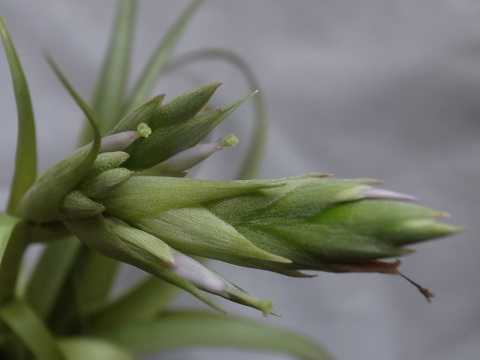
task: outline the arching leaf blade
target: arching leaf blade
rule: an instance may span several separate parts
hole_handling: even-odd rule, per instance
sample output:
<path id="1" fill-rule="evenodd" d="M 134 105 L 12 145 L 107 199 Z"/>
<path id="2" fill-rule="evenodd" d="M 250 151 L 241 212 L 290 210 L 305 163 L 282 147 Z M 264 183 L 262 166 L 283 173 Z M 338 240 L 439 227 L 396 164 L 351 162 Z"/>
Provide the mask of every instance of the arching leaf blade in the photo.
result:
<path id="1" fill-rule="evenodd" d="M 307 337 L 294 332 L 278 328 L 245 318 L 230 316 L 220 315 L 199 311 L 177 311 L 163 314 L 154 321 L 137 322 L 100 333 L 98 335 L 138 353 L 155 352 L 183 348 L 213 347 L 218 348 L 235 348 L 288 354 L 302 360 L 326 360 L 332 358 L 326 350 Z"/>
<path id="2" fill-rule="evenodd" d="M 33 109 L 28 84 L 15 48 L 5 23 L 4 19 L 0 17 L 0 34 L 10 69 L 11 76 L 14 89 L 18 118 L 18 126 L 15 168 L 12 183 L 10 197 L 8 201 L 7 210 L 10 214 L 15 214 L 19 202 L 24 194 L 30 187 L 36 179 L 37 169 L 37 159 L 36 138 L 35 123 Z"/>
<path id="3" fill-rule="evenodd" d="M 113 344 L 106 341 L 94 338 L 84 337 L 73 337 L 69 338 L 64 338 L 59 341 L 59 345 L 67 360 L 101 359 L 102 360 L 131 360 L 135 359 L 125 350 Z"/>
<path id="4" fill-rule="evenodd" d="M 108 46 L 96 84 L 92 101 L 92 106 L 99 119 L 98 127 L 102 135 L 106 133 L 120 120 L 124 98 L 130 67 L 131 51 L 135 30 L 135 20 L 137 9 L 137 1 L 133 0 L 120 0 L 118 3 L 117 13 L 115 19 Z M 80 142 L 82 145 L 91 140 L 92 133 L 91 129 L 88 125 L 84 128 L 81 135 Z"/>
<path id="5" fill-rule="evenodd" d="M 25 303 L 19 300 L 15 300 L 0 308 L 0 318 L 33 354 L 35 359 L 42 360 L 66 360 L 52 335 L 46 326 L 29 306 Z"/>
<path id="6" fill-rule="evenodd" d="M 172 58 L 173 51 L 179 39 L 185 31 L 188 24 L 193 15 L 202 2 L 202 0 L 193 0 L 180 16 L 175 23 L 171 26 L 150 58 L 147 64 L 143 70 L 138 80 L 135 84 L 126 106 L 127 110 L 137 106 L 145 100 L 153 89 L 154 86 L 160 74 L 164 68 Z"/>

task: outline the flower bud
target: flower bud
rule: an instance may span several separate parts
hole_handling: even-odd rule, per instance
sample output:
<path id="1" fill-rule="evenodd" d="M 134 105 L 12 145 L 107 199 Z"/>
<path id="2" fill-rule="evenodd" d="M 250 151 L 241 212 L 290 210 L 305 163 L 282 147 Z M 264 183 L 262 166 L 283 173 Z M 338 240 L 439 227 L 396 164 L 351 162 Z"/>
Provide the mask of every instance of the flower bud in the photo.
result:
<path id="1" fill-rule="evenodd" d="M 254 93 L 230 105 L 210 111 L 203 112 L 184 122 L 154 129 L 151 135 L 148 139 L 141 139 L 132 144 L 126 151 L 131 155 L 125 166 L 134 170 L 141 170 L 149 168 L 171 157 L 176 154 L 197 144 L 245 101 Z"/>
<path id="2" fill-rule="evenodd" d="M 106 196 L 108 192 L 112 190 L 117 186 L 128 180 L 133 174 L 133 172 L 127 169 L 123 168 L 117 168 L 108 170 L 98 175 L 83 182 L 80 186 L 80 190 L 89 197 L 96 199 L 100 199 Z"/>
<path id="3" fill-rule="evenodd" d="M 73 191 L 64 198 L 62 211 L 67 218 L 75 219 L 76 218 L 85 218 L 98 215 L 105 211 L 105 207 L 103 205 L 96 202 L 92 200 L 79 191 Z"/>
<path id="4" fill-rule="evenodd" d="M 113 169 L 118 167 L 127 160 L 129 156 L 128 153 L 118 151 L 114 152 L 100 153 L 95 160 L 92 167 L 88 173 L 87 178 L 92 178 L 96 176 L 105 171 Z"/>
<path id="5" fill-rule="evenodd" d="M 193 147 L 183 151 L 175 155 L 163 162 L 144 172 L 145 175 L 153 174 L 157 175 L 168 176 L 182 177 L 186 175 L 188 170 L 205 160 L 215 153 L 225 148 L 236 146 L 238 139 L 235 135 L 230 134 L 216 142 L 199 144 Z"/>
<path id="6" fill-rule="evenodd" d="M 402 246 L 409 244 L 449 235 L 459 231 L 457 227 L 438 222 L 438 212 L 407 201 L 413 200 L 410 196 L 371 187 L 362 180 L 341 180 L 308 177 L 287 179 L 285 186 L 261 191 L 261 195 L 246 195 L 211 203 L 207 207 L 213 214 L 227 222 L 253 243 L 269 252 L 291 259 L 293 263 L 284 267 L 297 270 L 302 269 L 334 271 L 344 271 L 346 264 L 356 264 L 356 271 L 361 270 L 361 265 L 383 258 L 400 256 L 412 252 Z M 275 271 L 279 268 L 278 264 L 274 267 L 264 262 L 254 262 L 252 267 L 262 267 Z M 366 266 L 366 270 L 372 269 Z"/>
<path id="7" fill-rule="evenodd" d="M 225 298 L 234 302 L 258 309 L 265 315 L 272 314 L 272 303 L 267 300 L 262 300 L 252 296 L 223 278 L 192 258 L 178 252 L 174 251 L 175 264 L 172 271 L 183 278 L 189 281 L 200 289 L 205 291 Z"/>
<path id="8" fill-rule="evenodd" d="M 100 152 L 109 152 L 122 151 L 129 147 L 133 143 L 141 136 L 137 131 L 130 130 L 114 134 L 103 137 L 101 143 Z"/>

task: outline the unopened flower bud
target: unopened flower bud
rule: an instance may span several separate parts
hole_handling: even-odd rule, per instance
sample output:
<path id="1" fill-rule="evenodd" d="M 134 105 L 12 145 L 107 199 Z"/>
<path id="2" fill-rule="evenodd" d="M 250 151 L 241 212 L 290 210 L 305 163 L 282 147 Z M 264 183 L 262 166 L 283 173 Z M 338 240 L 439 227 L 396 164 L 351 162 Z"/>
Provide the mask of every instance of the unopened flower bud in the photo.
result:
<path id="1" fill-rule="evenodd" d="M 260 310 L 264 315 L 268 315 L 272 313 L 272 305 L 271 301 L 259 299 L 248 294 L 243 290 L 234 285 L 209 269 L 199 262 L 192 258 L 178 252 L 174 251 L 175 264 L 172 271 L 183 278 L 189 281 L 200 289 L 210 293 L 215 294 L 235 302 Z"/>
<path id="2" fill-rule="evenodd" d="M 89 198 L 79 191 L 73 191 L 65 197 L 62 210 L 67 218 L 85 218 L 98 215 L 105 211 L 105 207 Z"/>
<path id="3" fill-rule="evenodd" d="M 151 174 L 166 176 L 185 176 L 188 170 L 205 160 L 218 151 L 222 150 L 222 149 L 235 146 L 238 142 L 238 138 L 234 135 L 230 134 L 216 142 L 210 143 L 202 143 L 181 152 L 175 155 L 163 162 L 144 172 L 146 175 Z"/>
<path id="4" fill-rule="evenodd" d="M 133 172 L 125 168 L 114 168 L 116 169 L 107 170 L 92 178 L 88 179 L 80 185 L 81 191 L 89 197 L 96 199 L 100 199 L 108 195 L 108 193 L 121 184 L 129 179 L 133 174 Z"/>
<path id="5" fill-rule="evenodd" d="M 92 167 L 88 173 L 87 178 L 91 178 L 105 171 L 113 169 L 118 167 L 127 160 L 129 156 L 128 153 L 118 151 L 114 152 L 100 153 L 95 160 Z"/>
<path id="6" fill-rule="evenodd" d="M 151 135 L 148 139 L 141 139 L 136 142 L 126 150 L 131 155 L 125 166 L 134 170 L 142 170 L 150 168 L 155 165 L 162 162 L 180 152 L 196 145 L 234 111 L 245 101 L 256 93 L 252 93 L 244 98 L 227 106 L 210 111 L 203 112 L 184 122 L 154 129 Z"/>

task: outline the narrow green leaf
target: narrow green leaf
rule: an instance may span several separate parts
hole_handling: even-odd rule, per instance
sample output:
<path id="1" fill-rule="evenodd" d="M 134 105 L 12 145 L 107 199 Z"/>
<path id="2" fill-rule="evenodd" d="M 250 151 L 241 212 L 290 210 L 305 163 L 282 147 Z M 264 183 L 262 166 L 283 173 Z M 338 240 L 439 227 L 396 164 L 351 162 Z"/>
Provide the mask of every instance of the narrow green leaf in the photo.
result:
<path id="1" fill-rule="evenodd" d="M 0 305 L 10 300 L 14 297 L 18 277 L 24 252 L 29 242 L 29 237 L 28 226 L 25 222 L 18 220 L 7 220 L 1 240 L 0 251 L 2 252 L 0 260 Z"/>
<path id="2" fill-rule="evenodd" d="M 19 300 L 15 300 L 0 308 L 0 318 L 23 343 L 29 349 L 36 359 L 41 360 L 64 360 L 65 358 L 50 332 L 45 325 L 30 307 L 25 303 Z"/>
<path id="3" fill-rule="evenodd" d="M 52 314 L 52 318 L 58 329 L 80 328 L 81 329 L 85 328 L 87 324 L 86 319 L 88 315 L 104 305 L 105 299 L 107 298 L 117 270 L 119 263 L 93 249 L 81 245 L 80 250 L 77 254 L 67 278 L 63 285 L 61 293 L 57 298 Z"/>
<path id="4" fill-rule="evenodd" d="M 56 220 L 60 218 L 60 212 L 65 196 L 73 190 L 89 172 L 99 151 L 101 143 L 101 139 L 97 127 L 93 112 L 89 107 L 73 88 L 52 59 L 48 58 L 48 62 L 62 84 L 82 110 L 89 121 L 94 131 L 95 137 L 91 146 L 84 147 L 78 150 L 69 157 L 61 161 L 46 171 L 34 184 L 25 195 L 21 203 L 21 210 L 24 217 L 32 221 L 41 223 Z"/>
<path id="5" fill-rule="evenodd" d="M 264 99 L 261 90 L 254 99 L 254 110 L 255 114 L 254 125 L 252 128 L 252 138 L 249 145 L 247 154 L 240 168 L 237 178 L 242 179 L 247 179 L 255 177 L 259 170 L 264 151 L 268 127 L 268 123 Z M 179 68 L 190 64 L 194 62 L 206 60 L 218 60 L 227 62 L 236 68 L 242 73 L 246 80 L 251 91 L 260 90 L 259 83 L 254 73 L 246 61 L 240 56 L 234 52 L 229 50 L 218 48 L 207 48 L 189 52 L 173 60 L 167 71 L 173 71 Z"/>
<path id="6" fill-rule="evenodd" d="M 95 133 L 94 142 L 100 142 L 100 132 L 98 128 L 98 120 L 96 119 L 93 111 L 90 107 L 81 97 L 76 91 L 70 83 L 59 67 L 50 56 L 47 55 L 46 59 L 48 64 L 64 87 L 76 103 L 84 113 L 88 120 L 90 125 Z"/>
<path id="7" fill-rule="evenodd" d="M 288 354 L 303 360 L 324 360 L 332 358 L 325 349 L 307 337 L 290 331 L 263 324 L 250 319 L 238 317 L 220 315 L 197 311 L 181 311 L 162 314 L 156 321 L 149 321 L 137 322 L 98 333 L 98 335 L 128 348 L 139 353 L 146 353 L 183 348 L 198 347 L 236 348 Z"/>
<path id="8" fill-rule="evenodd" d="M 2 40 L 6 56 L 9 64 L 11 76 L 15 94 L 15 98 L 17 106 L 18 122 L 17 145 L 16 153 L 15 170 L 12 183 L 10 196 L 7 207 L 7 211 L 12 214 L 16 213 L 18 204 L 24 194 L 36 180 L 37 164 L 36 135 L 34 117 L 28 84 L 19 59 L 14 46 L 7 29 L 4 19 L 0 17 L 0 36 Z"/>
<path id="9" fill-rule="evenodd" d="M 155 277 L 149 276 L 149 277 L 93 315 L 91 319 L 92 327 L 97 330 L 113 328 L 131 323 L 136 321 L 153 319 L 154 316 L 164 309 L 178 292 L 178 288 L 162 280 Z"/>
<path id="10" fill-rule="evenodd" d="M 83 249 L 82 258 L 76 264 L 76 268 L 73 274 L 75 280 L 73 286 L 75 287 L 74 296 L 76 296 L 76 302 L 78 305 L 78 312 L 81 317 L 85 317 L 103 305 L 109 294 L 115 278 L 115 275 L 120 265 L 116 260 L 105 256 L 98 252 L 87 247 Z"/>
<path id="11" fill-rule="evenodd" d="M 15 226 L 19 221 L 20 219 L 14 217 L 7 214 L 0 214 L 0 264 L 2 264 L 2 260 L 6 250 L 9 241 L 13 230 Z"/>
<path id="12" fill-rule="evenodd" d="M 59 341 L 59 345 L 67 360 L 83 360 L 87 359 L 96 360 L 131 360 L 135 359 L 125 350 L 113 344 L 100 339 L 84 337 L 73 337 L 69 338 L 64 338 Z"/>
<path id="13" fill-rule="evenodd" d="M 98 116 L 100 121 L 98 124 L 101 135 L 106 134 L 117 122 L 121 115 L 125 92 L 128 80 L 130 65 L 131 50 L 134 36 L 135 26 L 135 20 L 137 4 L 137 0 L 119 0 L 118 7 L 114 25 L 109 42 L 109 47 L 104 59 L 102 66 L 96 85 L 92 102 L 92 106 Z M 81 145 L 91 140 L 92 132 L 88 125 L 84 129 L 81 136 Z"/>
<path id="14" fill-rule="evenodd" d="M 165 35 L 157 48 L 150 58 L 141 75 L 135 85 L 128 102 L 127 109 L 133 108 L 140 104 L 151 92 L 159 75 L 170 60 L 174 49 L 179 39 L 184 32 L 191 18 L 199 6 L 203 2 L 200 0 L 193 0 L 190 4 L 184 11 L 175 23 L 173 24 Z"/>
<path id="15" fill-rule="evenodd" d="M 146 170 L 141 174 L 145 175 L 167 176 L 180 177 L 185 177 L 192 168 L 204 161 L 217 152 L 224 149 L 236 146 L 238 139 L 235 135 L 230 134 L 215 142 L 205 143 L 201 143 L 195 146 L 185 150 L 160 163 L 153 167 Z"/>
<path id="16" fill-rule="evenodd" d="M 77 238 L 73 234 L 66 237 L 50 243 L 45 249 L 36 266 L 28 283 L 25 294 L 25 299 L 32 307 L 40 317 L 47 318 L 54 306 L 64 284 L 68 276 L 68 272 L 72 267 L 75 257 L 78 253 L 80 248 L 80 244 Z"/>

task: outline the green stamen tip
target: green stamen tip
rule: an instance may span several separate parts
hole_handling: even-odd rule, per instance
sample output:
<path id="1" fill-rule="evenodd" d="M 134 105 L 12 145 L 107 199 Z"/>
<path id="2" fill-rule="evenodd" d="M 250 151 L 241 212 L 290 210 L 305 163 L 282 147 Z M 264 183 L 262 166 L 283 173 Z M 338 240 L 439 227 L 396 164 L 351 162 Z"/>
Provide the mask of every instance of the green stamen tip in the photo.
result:
<path id="1" fill-rule="evenodd" d="M 233 147 L 237 145 L 239 141 L 239 140 L 234 134 L 230 134 L 221 139 L 220 144 L 223 147 Z"/>
<path id="2" fill-rule="evenodd" d="M 143 138 L 147 138 L 151 135 L 152 131 L 152 129 L 145 123 L 143 122 L 138 125 L 136 131 L 137 129 L 138 134 Z"/>

